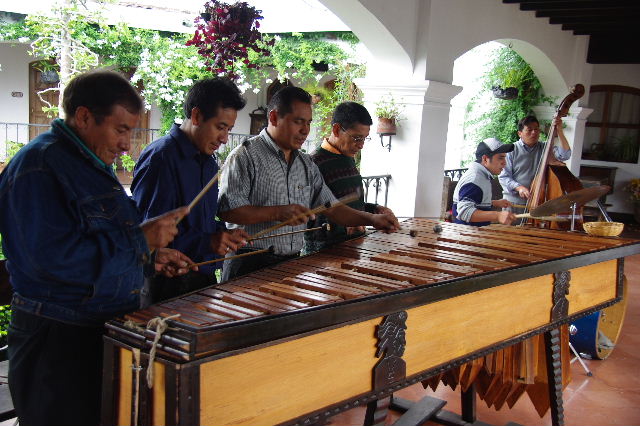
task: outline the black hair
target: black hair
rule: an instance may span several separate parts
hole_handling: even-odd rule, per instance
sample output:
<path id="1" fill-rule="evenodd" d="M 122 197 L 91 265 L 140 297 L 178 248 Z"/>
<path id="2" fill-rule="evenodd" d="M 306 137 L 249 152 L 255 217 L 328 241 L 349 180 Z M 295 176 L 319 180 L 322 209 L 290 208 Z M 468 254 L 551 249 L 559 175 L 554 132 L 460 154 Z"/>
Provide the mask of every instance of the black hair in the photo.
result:
<path id="1" fill-rule="evenodd" d="M 295 100 L 301 102 L 311 105 L 311 95 L 303 89 L 295 86 L 286 86 L 276 92 L 271 99 L 268 106 L 268 114 L 273 110 L 277 111 L 280 117 L 292 112 L 292 105 Z"/>
<path id="2" fill-rule="evenodd" d="M 216 77 L 198 80 L 190 89 L 186 97 L 183 108 L 186 119 L 191 118 L 191 113 L 193 108 L 198 107 L 202 114 L 204 121 L 216 116 L 218 108 L 232 108 L 238 110 L 244 108 L 246 102 L 237 86 L 229 78 Z"/>
<path id="3" fill-rule="evenodd" d="M 373 122 L 369 113 L 365 107 L 357 102 L 342 102 L 335 108 L 332 119 L 332 124 L 338 123 L 342 128 L 346 130 L 351 128 L 358 123 L 364 125 L 371 126 Z"/>
<path id="4" fill-rule="evenodd" d="M 525 126 L 527 126 L 532 123 L 539 123 L 538 119 L 534 116 L 533 115 L 529 115 L 519 120 L 519 121 L 517 125 L 518 129 L 518 131 L 522 131 L 523 130 Z"/>
<path id="5" fill-rule="evenodd" d="M 143 103 L 137 91 L 125 77 L 113 71 L 97 70 L 81 74 L 72 79 L 66 87 L 63 94 L 63 108 L 67 117 L 73 117 L 78 107 L 84 106 L 92 113 L 97 124 L 101 123 L 105 117 L 111 114 L 114 106 L 119 105 L 123 107 L 130 113 L 139 114 L 143 108 Z"/>

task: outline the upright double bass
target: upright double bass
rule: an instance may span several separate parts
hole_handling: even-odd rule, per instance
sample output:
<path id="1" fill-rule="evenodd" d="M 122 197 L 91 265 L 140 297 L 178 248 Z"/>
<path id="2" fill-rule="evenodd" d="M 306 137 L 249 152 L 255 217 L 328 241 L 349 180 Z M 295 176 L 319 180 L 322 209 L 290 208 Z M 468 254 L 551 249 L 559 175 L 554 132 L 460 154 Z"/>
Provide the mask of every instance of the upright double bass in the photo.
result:
<path id="1" fill-rule="evenodd" d="M 537 168 L 536 174 L 532 182 L 530 190 L 530 196 L 527 202 L 527 210 L 530 211 L 547 201 L 555 199 L 568 193 L 582 189 L 583 187 L 579 179 L 569 171 L 569 169 L 563 164 L 559 164 L 553 153 L 553 143 L 558 134 L 555 122 L 555 118 L 564 117 L 568 115 L 569 109 L 573 103 L 584 95 L 584 86 L 580 84 L 576 84 L 562 101 L 558 107 L 551 126 L 548 139 Z M 567 222 L 551 222 L 550 227 L 558 229 L 568 228 Z M 535 219 L 532 220 L 536 226 Z"/>

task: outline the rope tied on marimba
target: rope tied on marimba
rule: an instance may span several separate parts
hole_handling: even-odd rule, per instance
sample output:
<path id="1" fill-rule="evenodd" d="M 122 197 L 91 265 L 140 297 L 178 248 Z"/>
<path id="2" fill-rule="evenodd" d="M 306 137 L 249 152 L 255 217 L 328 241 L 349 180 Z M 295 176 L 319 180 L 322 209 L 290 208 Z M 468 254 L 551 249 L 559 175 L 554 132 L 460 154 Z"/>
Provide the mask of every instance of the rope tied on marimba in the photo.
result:
<path id="1" fill-rule="evenodd" d="M 165 317 L 155 317 L 148 321 L 146 325 L 146 330 L 153 331 L 155 334 L 149 354 L 149 362 L 146 375 L 148 388 L 153 388 L 153 367 L 158 343 L 162 335 L 169 327 L 167 323 L 168 320 L 175 319 L 181 316 L 181 314 L 176 314 Z M 127 320 L 124 324 L 125 327 L 134 329 L 140 332 L 144 332 L 145 328 L 142 327 L 137 323 L 131 320 Z"/>
<path id="2" fill-rule="evenodd" d="M 151 331 L 155 326 L 155 336 L 149 354 L 149 362 L 146 375 L 147 383 L 149 389 L 153 388 L 153 371 L 155 355 L 156 355 L 157 345 L 162 335 L 168 328 L 167 321 L 173 319 L 180 317 L 180 314 L 176 314 L 164 318 L 160 317 L 153 318 L 148 321 L 146 328 Z"/>

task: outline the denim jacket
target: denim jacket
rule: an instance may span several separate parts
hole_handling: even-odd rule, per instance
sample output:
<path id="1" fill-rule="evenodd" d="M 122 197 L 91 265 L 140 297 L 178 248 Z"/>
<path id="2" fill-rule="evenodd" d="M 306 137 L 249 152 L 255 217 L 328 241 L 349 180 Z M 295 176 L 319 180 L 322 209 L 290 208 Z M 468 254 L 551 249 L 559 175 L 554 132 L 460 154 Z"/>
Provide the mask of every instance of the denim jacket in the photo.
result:
<path id="1" fill-rule="evenodd" d="M 96 325 L 111 317 L 137 308 L 144 279 L 143 267 L 151 256 L 140 226 L 141 215 L 116 178 L 112 170 L 98 159 L 61 120 L 55 120 L 50 131 L 37 137 L 19 151 L 0 176 L 0 233 L 14 294 L 13 307 L 54 319 L 81 325 Z"/>

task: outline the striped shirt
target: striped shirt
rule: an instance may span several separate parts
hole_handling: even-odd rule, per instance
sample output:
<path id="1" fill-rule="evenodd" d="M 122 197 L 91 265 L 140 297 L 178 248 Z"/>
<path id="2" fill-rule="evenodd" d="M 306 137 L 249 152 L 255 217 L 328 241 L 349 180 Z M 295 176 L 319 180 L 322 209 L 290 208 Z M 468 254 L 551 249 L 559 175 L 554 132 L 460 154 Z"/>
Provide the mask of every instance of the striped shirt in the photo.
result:
<path id="1" fill-rule="evenodd" d="M 314 208 L 323 204 L 337 201 L 331 191 L 326 185 L 317 166 L 308 155 L 297 150 L 291 152 L 291 162 L 287 164 L 284 153 L 264 129 L 259 135 L 246 141 L 231 152 L 224 166 L 220 182 L 220 189 L 218 202 L 220 214 L 244 206 L 271 206 L 299 204 L 308 208 Z M 252 247 L 263 248 L 273 246 L 277 255 L 291 255 L 299 252 L 303 245 L 303 232 L 284 236 L 254 241 Z M 251 235 L 277 224 L 279 222 L 264 222 L 244 226 L 228 223 L 228 228 L 242 227 Z M 281 233 L 305 229 L 306 224 L 294 226 L 285 226 L 273 232 Z"/>

